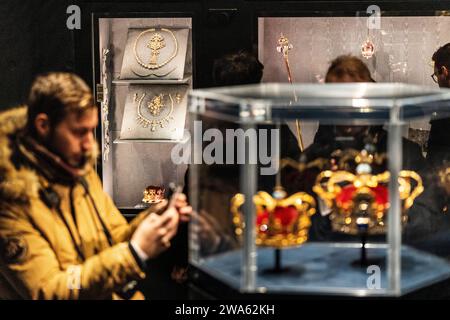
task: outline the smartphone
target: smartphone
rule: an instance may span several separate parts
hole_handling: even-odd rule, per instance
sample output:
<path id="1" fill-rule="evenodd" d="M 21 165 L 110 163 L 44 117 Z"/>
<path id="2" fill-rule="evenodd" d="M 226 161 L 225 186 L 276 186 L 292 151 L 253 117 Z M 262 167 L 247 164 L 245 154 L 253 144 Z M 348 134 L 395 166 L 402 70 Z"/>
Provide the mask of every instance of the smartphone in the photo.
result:
<path id="1" fill-rule="evenodd" d="M 167 197 L 168 201 L 168 203 L 165 209 L 165 210 L 171 206 L 173 205 L 174 207 L 177 196 L 182 193 L 182 187 L 174 183 L 170 183 L 169 185 Z"/>

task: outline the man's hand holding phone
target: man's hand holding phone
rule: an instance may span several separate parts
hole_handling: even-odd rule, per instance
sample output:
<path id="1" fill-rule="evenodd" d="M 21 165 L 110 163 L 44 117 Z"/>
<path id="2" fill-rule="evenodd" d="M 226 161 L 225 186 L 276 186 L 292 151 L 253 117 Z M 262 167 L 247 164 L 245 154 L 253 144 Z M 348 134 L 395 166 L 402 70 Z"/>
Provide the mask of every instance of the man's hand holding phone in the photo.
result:
<path id="1" fill-rule="evenodd" d="M 131 245 L 146 254 L 147 259 L 154 258 L 170 247 L 170 242 L 177 232 L 179 221 L 188 221 L 192 213 L 192 208 L 188 205 L 186 196 L 179 192 L 175 191 L 168 201 L 165 200 L 157 205 L 159 210 L 154 210 L 157 212 L 162 212 L 162 214 L 151 213 L 143 220 L 134 233 L 131 239 Z M 162 208 L 165 208 L 164 212 Z"/>

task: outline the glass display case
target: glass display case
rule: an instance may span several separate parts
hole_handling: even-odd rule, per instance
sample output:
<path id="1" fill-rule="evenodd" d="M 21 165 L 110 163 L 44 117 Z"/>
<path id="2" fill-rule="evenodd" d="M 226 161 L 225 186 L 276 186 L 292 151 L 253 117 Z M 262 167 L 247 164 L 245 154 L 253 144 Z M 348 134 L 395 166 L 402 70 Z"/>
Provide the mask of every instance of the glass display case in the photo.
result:
<path id="1" fill-rule="evenodd" d="M 417 85 L 376 83 L 320 84 L 295 84 L 268 83 L 264 84 L 197 90 L 190 92 L 189 100 L 191 146 L 187 154 L 191 156 L 189 198 L 196 213 L 189 229 L 190 262 L 193 267 L 233 289 L 245 293 L 275 293 L 365 296 L 399 296 L 434 284 L 450 277 L 449 248 L 450 219 L 447 214 L 448 202 L 448 163 L 444 161 L 438 165 L 428 163 L 420 146 L 402 136 L 404 129 L 418 122 L 441 121 L 450 118 L 450 91 Z M 303 123 L 318 122 L 320 126 L 311 145 L 302 145 Z"/>
<path id="2" fill-rule="evenodd" d="M 101 106 L 101 129 L 102 157 L 101 170 L 104 189 L 112 198 L 116 206 L 124 212 L 145 208 L 149 203 L 160 201 L 161 192 L 168 191 L 169 184 L 184 185 L 185 173 L 188 165 L 175 165 L 171 160 L 171 150 L 174 145 L 186 140 L 187 94 L 192 85 L 192 17 L 177 13 L 172 16 L 168 13 L 140 13 L 139 15 L 109 14 L 96 17 L 95 40 L 99 47 L 94 50 L 95 60 L 99 62 L 99 82 L 96 88 L 97 99 Z"/>

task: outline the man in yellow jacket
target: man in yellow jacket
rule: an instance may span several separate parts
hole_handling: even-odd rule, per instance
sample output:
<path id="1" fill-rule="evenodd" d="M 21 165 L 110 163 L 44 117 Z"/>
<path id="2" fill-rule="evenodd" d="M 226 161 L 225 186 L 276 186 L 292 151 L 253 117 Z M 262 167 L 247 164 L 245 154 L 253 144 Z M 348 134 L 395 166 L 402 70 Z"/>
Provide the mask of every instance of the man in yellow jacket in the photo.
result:
<path id="1" fill-rule="evenodd" d="M 68 73 L 50 73 L 39 77 L 33 82 L 27 106 L 10 110 L 0 115 L 0 299 L 86 299 L 143 298 L 142 294 L 134 289 L 136 283 L 145 277 L 144 268 L 146 260 L 155 257 L 170 246 L 170 240 L 176 233 L 179 221 L 190 214 L 192 209 L 188 206 L 184 195 L 178 195 L 168 206 L 167 201 L 142 213 L 128 224 L 102 188 L 101 181 L 93 168 L 97 147 L 93 132 L 98 123 L 98 111 L 89 88 L 79 77 Z"/>

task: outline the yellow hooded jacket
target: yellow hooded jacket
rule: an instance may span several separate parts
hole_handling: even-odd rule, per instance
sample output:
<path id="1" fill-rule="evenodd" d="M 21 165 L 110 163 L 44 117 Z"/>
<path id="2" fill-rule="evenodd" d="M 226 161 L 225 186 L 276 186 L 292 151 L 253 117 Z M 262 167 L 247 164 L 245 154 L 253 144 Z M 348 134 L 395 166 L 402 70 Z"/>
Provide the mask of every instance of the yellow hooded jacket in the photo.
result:
<path id="1" fill-rule="evenodd" d="M 17 152 L 16 138 L 26 125 L 26 106 L 0 113 L 0 299 L 109 299 L 117 297 L 116 293 L 134 281 L 142 280 L 145 275 L 129 245 L 130 238 L 136 227 L 146 217 L 144 212 L 128 224 L 107 194 L 103 191 L 100 179 L 91 166 L 84 178 L 85 184 L 77 182 L 69 184 L 54 182 L 39 171 L 29 166 L 20 166 L 14 157 Z M 59 199 L 57 207 L 48 203 L 42 193 L 49 185 Z"/>

